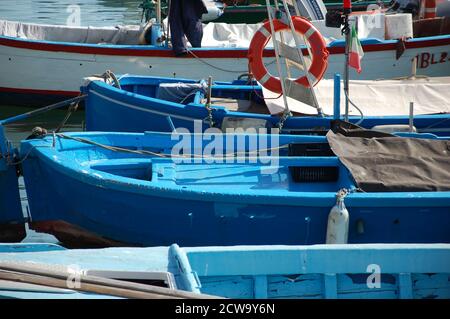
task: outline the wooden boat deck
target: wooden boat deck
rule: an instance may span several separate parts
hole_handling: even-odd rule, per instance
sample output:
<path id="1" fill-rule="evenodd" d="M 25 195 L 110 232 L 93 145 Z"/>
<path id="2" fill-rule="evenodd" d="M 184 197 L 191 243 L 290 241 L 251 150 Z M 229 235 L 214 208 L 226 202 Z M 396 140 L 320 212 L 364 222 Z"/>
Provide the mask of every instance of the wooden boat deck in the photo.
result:
<path id="1" fill-rule="evenodd" d="M 270 114 L 270 113 L 266 106 L 255 102 L 250 100 L 231 99 L 225 98 L 218 98 L 213 97 L 211 100 L 213 105 L 226 107 L 230 111 L 250 113 L 265 114 Z"/>

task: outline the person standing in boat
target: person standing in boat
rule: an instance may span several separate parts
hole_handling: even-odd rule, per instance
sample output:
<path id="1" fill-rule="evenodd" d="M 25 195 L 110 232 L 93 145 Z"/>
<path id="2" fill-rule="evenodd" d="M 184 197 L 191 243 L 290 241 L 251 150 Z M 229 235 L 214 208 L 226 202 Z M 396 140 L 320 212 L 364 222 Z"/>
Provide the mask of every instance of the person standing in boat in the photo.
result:
<path id="1" fill-rule="evenodd" d="M 201 43 L 203 35 L 203 29 L 201 19 L 203 14 L 208 12 L 206 7 L 202 0 L 171 0 L 169 15 L 169 21 L 171 32 L 171 39 L 174 52 L 176 56 L 181 56 L 187 54 L 185 35 L 193 47 L 201 47 Z"/>

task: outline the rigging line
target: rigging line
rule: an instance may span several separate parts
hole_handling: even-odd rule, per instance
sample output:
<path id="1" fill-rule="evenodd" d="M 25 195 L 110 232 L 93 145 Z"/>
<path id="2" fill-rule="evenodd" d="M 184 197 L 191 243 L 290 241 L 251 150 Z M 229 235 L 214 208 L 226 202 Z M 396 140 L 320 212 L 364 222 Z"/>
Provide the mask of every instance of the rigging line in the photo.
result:
<path id="1" fill-rule="evenodd" d="M 344 89 L 344 92 L 350 104 L 357 109 L 361 116 L 360 120 L 354 124 L 357 125 L 358 125 L 363 122 L 365 118 L 363 113 L 361 109 L 354 103 L 353 102 L 349 97 L 347 92 Z"/>
<path id="2" fill-rule="evenodd" d="M 188 48 L 186 48 L 187 52 L 200 61 L 205 64 L 211 67 L 224 72 L 231 73 L 248 73 L 248 70 L 243 71 L 231 70 L 225 69 L 212 64 L 212 63 L 207 62 L 205 59 L 201 58 L 194 53 L 193 51 Z M 270 65 L 274 63 L 276 61 L 274 60 L 269 63 L 266 65 Z"/>
<path id="3" fill-rule="evenodd" d="M 111 146 L 99 143 L 84 138 L 69 136 L 58 132 L 57 136 L 62 138 L 74 140 L 83 143 L 96 146 L 112 151 L 129 153 L 143 155 L 152 155 L 157 157 L 168 158 L 174 157 L 187 158 L 193 157 L 202 158 L 207 158 L 202 155 L 194 154 L 185 154 L 181 155 L 158 153 L 146 150 L 133 150 L 119 147 Z M 223 154 L 223 157 L 232 157 L 241 154 L 245 155 L 260 152 L 270 151 L 284 149 L 289 147 L 289 144 L 285 144 L 280 146 L 251 151 L 240 151 L 229 153 Z M 217 155 L 215 158 L 219 158 Z"/>

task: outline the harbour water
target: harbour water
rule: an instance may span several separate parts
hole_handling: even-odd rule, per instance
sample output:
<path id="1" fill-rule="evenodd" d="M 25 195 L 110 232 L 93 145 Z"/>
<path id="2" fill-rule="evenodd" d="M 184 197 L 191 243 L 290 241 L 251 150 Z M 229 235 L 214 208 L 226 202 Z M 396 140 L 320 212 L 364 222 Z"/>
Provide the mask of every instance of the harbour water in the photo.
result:
<path id="1" fill-rule="evenodd" d="M 4 19 L 16 21 L 47 24 L 66 24 L 72 13 L 79 7 L 80 17 L 79 21 L 81 26 L 110 26 L 120 24 L 139 24 L 141 17 L 141 11 L 138 7 L 140 1 L 132 0 L 0 0 L 0 19 Z"/>
<path id="2" fill-rule="evenodd" d="M 0 0 L 0 19 L 6 20 L 44 24 L 55 24 L 64 25 L 68 23 L 78 22 L 82 26 L 98 26 L 133 25 L 140 24 L 142 11 L 138 8 L 140 1 L 135 0 Z M 43 127 L 50 131 L 55 128 L 64 118 L 67 110 L 55 110 L 22 122 L 11 124 L 6 127 L 7 138 L 17 145 L 24 139 L 29 136 L 32 129 L 37 126 Z M 0 120 L 30 111 L 32 108 L 5 105 L 0 99 Z M 84 113 L 79 110 L 71 116 L 62 131 L 74 131 L 81 130 L 83 125 Z M 27 229 L 27 236 L 24 242 L 58 242 L 53 236 L 39 233 Z M 28 205 L 22 177 L 19 181 L 22 206 L 25 213 Z M 79 21 L 74 21 L 71 17 L 75 10 L 79 10 Z"/>
<path id="3" fill-rule="evenodd" d="M 79 10 L 79 23 L 83 26 L 112 26 L 120 24 L 140 24 L 141 11 L 138 7 L 140 1 L 131 0 L 12 0 L 0 0 L 0 19 L 25 22 L 47 24 L 59 24 L 63 25 L 69 22 L 74 10 Z M 6 129 L 7 136 L 16 146 L 23 139 L 30 135 L 31 130 L 37 126 L 52 130 L 60 123 L 66 114 L 66 110 L 55 110 L 25 121 L 8 125 Z M 62 131 L 74 131 L 82 129 L 84 115 L 83 111 L 76 111 L 71 117 Z M 30 111 L 30 108 L 4 105 L 0 99 L 0 119 L 5 118 Z M 26 242 L 57 242 L 52 235 L 40 234 L 27 229 L 27 235 Z M 23 209 L 27 210 L 27 200 L 23 182 L 20 178 L 20 191 Z"/>
<path id="4" fill-rule="evenodd" d="M 6 126 L 6 133 L 7 137 L 15 146 L 19 145 L 21 140 L 27 138 L 34 127 L 38 126 L 45 128 L 49 131 L 55 129 L 64 118 L 66 114 L 67 110 L 56 110 L 19 122 L 10 124 Z M 79 110 L 71 115 L 71 116 L 62 130 L 63 131 L 77 131 L 82 130 L 83 126 L 84 114 L 83 110 Z M 2 119 L 27 112 L 32 110 L 31 108 L 14 106 L 0 105 L 0 118 Z M 27 228 L 27 236 L 24 240 L 24 242 L 57 242 L 56 238 L 50 235 L 35 232 Z M 27 210 L 27 197 L 23 180 L 23 178 L 19 178 L 19 185 L 22 207 L 24 214 Z"/>

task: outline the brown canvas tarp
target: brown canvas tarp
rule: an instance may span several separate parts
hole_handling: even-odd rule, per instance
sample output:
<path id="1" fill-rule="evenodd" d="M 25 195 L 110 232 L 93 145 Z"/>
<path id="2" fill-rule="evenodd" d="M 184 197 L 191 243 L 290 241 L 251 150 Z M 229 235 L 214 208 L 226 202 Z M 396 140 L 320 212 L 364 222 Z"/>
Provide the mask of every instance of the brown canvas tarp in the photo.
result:
<path id="1" fill-rule="evenodd" d="M 418 191 L 450 191 L 450 141 L 416 138 L 397 137 L 389 134 L 366 130 L 359 128 L 353 129 L 340 127 L 327 133 L 327 138 L 332 150 L 349 171 L 360 189 L 366 192 L 395 192 Z"/>

